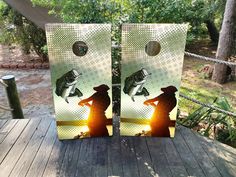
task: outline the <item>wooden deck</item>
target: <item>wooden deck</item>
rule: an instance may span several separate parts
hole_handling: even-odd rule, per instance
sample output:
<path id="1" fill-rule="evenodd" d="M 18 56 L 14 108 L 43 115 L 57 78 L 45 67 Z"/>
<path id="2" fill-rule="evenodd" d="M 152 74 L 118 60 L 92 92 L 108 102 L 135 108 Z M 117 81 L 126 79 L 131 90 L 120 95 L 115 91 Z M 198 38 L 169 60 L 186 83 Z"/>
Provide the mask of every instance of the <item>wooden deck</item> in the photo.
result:
<path id="1" fill-rule="evenodd" d="M 146 177 L 152 176 L 169 177 L 173 176 L 180 177 L 194 176 L 198 177 L 207 176 L 205 177 L 236 176 L 236 149 L 230 147 L 218 142 L 207 139 L 194 133 L 190 130 L 181 126 L 177 127 L 176 135 L 174 139 L 167 138 L 119 137 L 119 129 L 117 125 L 118 118 L 115 118 L 115 135 L 110 138 L 95 138 L 79 140 L 74 140 L 58 141 L 56 133 L 55 122 L 52 118 L 44 119 L 37 118 L 33 119 L 13 120 L 0 120 L 0 176 L 5 177 L 9 176 L 16 177 L 26 176 L 30 177 L 43 176 L 63 176 L 68 177 L 72 176 L 87 177 L 92 176 L 105 177 L 109 176 Z"/>

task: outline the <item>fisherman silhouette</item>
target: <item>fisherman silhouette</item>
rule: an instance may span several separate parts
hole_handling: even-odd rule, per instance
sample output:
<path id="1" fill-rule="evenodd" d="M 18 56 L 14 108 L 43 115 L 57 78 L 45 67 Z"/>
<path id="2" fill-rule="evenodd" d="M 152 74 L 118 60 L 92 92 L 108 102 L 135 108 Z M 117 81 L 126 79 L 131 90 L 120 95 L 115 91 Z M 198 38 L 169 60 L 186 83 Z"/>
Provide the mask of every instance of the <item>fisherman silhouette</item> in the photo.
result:
<path id="1" fill-rule="evenodd" d="M 150 105 L 155 107 L 155 110 L 152 116 L 150 124 L 151 130 L 151 134 L 152 136 L 163 137 L 170 137 L 169 126 L 175 126 L 175 121 L 170 120 L 169 113 L 173 110 L 176 105 L 177 101 L 175 97 L 175 93 L 177 90 L 177 88 L 173 86 L 167 86 L 169 87 L 161 88 L 161 91 L 163 91 L 163 93 L 156 97 L 152 99 L 147 100 L 143 103 L 146 105 Z M 157 105 L 153 102 L 158 102 Z"/>
<path id="2" fill-rule="evenodd" d="M 92 88 L 96 91 L 93 95 L 86 99 L 81 100 L 81 101 L 77 104 L 81 106 L 85 106 L 85 105 L 90 107 L 90 112 L 88 118 L 88 124 L 89 132 L 91 137 L 105 136 L 109 136 L 108 131 L 106 127 L 107 117 L 106 119 L 105 112 L 106 110 L 110 104 L 110 98 L 107 91 L 109 90 L 109 87 L 107 85 L 103 84 L 99 86 Z M 92 103 L 91 104 L 88 102 L 92 101 Z"/>

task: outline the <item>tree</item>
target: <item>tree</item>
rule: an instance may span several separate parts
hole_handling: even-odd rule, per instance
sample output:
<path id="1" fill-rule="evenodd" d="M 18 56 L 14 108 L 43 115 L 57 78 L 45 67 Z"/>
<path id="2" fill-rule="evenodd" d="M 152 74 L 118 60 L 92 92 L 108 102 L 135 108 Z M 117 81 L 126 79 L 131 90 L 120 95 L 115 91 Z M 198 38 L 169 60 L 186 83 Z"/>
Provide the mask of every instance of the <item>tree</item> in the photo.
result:
<path id="1" fill-rule="evenodd" d="M 220 35 L 218 46 L 216 56 L 217 59 L 226 60 L 232 55 L 234 47 L 234 33 L 236 22 L 236 1 L 234 0 L 227 0 L 225 8 L 225 10 L 223 22 L 221 30 Z M 215 64 L 214 69 L 212 80 L 218 83 L 222 84 L 226 82 L 227 80 L 227 66 L 223 64 Z"/>
<path id="2" fill-rule="evenodd" d="M 227 0 L 203 0 L 204 8 L 203 15 L 205 20 L 204 21 L 204 22 L 206 25 L 209 35 L 209 36 L 211 40 L 214 44 L 217 44 L 219 39 L 219 34 L 218 29 L 216 23 L 215 24 L 216 19 L 220 19 L 220 23 L 222 21 L 224 9 L 226 1 Z M 217 24 L 220 26 L 221 26 L 221 24 Z"/>
<path id="3" fill-rule="evenodd" d="M 109 0 L 111 1 L 103 0 L 96 1 L 92 0 L 82 1 L 76 0 L 72 1 L 64 0 L 50 0 L 52 1 L 44 0 L 30 0 L 34 3 L 32 4 L 46 7 L 50 9 L 50 13 L 53 13 L 62 18 L 64 22 L 79 23 L 112 23 L 113 27 L 113 34 L 112 36 L 115 41 L 120 41 L 119 36 L 120 31 L 119 27 L 122 22 L 129 23 L 189 23 L 188 42 L 208 37 L 209 36 L 213 43 L 218 43 L 218 30 L 221 25 L 222 14 L 224 5 L 226 0 L 174 0 L 138 0 Z"/>
<path id="4" fill-rule="evenodd" d="M 20 45 L 23 53 L 28 55 L 31 51 L 35 51 L 40 57 L 43 61 L 48 61 L 47 50 L 46 41 L 46 37 L 45 33 L 43 29 L 39 28 L 33 23 L 20 14 L 20 13 L 13 9 L 8 5 L 1 1 L 0 2 L 0 30 L 2 34 L 0 38 L 0 43 L 11 45 L 9 44 L 15 43 Z"/>

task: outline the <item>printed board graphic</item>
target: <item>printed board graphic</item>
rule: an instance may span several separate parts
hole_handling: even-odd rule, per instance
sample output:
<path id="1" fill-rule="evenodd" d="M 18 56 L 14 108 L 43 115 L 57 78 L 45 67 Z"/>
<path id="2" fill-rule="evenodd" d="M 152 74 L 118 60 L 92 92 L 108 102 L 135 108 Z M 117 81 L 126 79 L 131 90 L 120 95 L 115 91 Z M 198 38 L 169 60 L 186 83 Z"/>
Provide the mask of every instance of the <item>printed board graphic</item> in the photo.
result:
<path id="1" fill-rule="evenodd" d="M 111 25 L 107 24 L 46 24 L 46 31 L 50 64 L 52 88 L 58 134 L 59 139 L 73 139 L 89 137 L 108 136 L 112 136 L 112 116 L 111 93 L 112 88 L 111 81 Z"/>
<path id="2" fill-rule="evenodd" d="M 120 133 L 124 136 L 144 136 L 167 137 L 174 137 L 175 124 L 177 112 L 177 102 L 179 94 L 185 45 L 187 29 L 187 25 L 181 24 L 124 24 L 122 27 L 122 56 L 121 79 L 121 112 Z"/>

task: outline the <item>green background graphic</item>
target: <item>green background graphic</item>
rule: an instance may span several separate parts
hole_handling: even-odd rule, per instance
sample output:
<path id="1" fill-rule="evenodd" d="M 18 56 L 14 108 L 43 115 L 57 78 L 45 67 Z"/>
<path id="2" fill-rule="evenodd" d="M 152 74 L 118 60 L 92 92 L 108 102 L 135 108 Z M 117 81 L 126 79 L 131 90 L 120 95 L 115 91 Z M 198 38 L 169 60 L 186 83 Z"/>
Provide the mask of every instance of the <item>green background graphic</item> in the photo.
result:
<path id="1" fill-rule="evenodd" d="M 135 102 L 132 101 L 129 95 L 125 94 L 123 91 L 125 78 L 144 67 L 151 75 L 147 79 L 147 81 L 144 86 L 150 93 L 148 99 L 153 98 L 162 93 L 161 88 L 173 85 L 179 90 L 181 79 L 182 70 L 184 53 L 187 29 L 187 25 L 183 24 L 124 24 L 122 27 L 122 58 L 121 81 L 121 118 L 137 119 L 150 119 L 154 111 L 154 107 L 144 105 L 143 103 L 146 99 L 144 96 L 135 96 Z M 136 134 L 142 132 L 142 130 L 149 130 L 150 128 L 148 124 L 144 125 L 133 123 L 126 123 L 121 120 L 120 131 L 122 135 L 134 136 Z M 156 41 L 160 43 L 161 47 L 160 53 L 155 56 L 150 56 L 145 53 L 145 46 L 150 41 Z M 177 106 L 171 111 L 170 116 L 171 120 L 176 120 Z M 174 128 L 171 131 L 171 136 L 174 136 Z M 176 98 L 178 99 L 179 92 L 176 92 Z"/>
<path id="2" fill-rule="evenodd" d="M 82 107 L 77 104 L 82 99 L 87 98 L 94 93 L 93 87 L 103 84 L 110 86 L 109 95 L 112 99 L 111 91 L 112 89 L 111 76 L 112 78 L 111 69 L 111 24 L 46 24 L 46 30 L 49 56 L 51 73 L 51 78 L 55 111 L 57 121 L 63 121 L 86 120 L 89 113 L 89 108 L 86 106 Z M 76 86 L 83 94 L 81 98 L 75 97 L 68 97 L 69 103 L 68 105 L 63 98 L 56 95 L 55 92 L 56 80 L 72 69 L 74 69 L 83 74 L 80 77 Z M 87 126 L 83 125 L 84 126 L 58 126 L 58 134 L 60 139 L 70 139 L 77 135 L 82 131 L 87 130 Z M 82 56 L 77 56 L 73 53 L 72 48 L 73 44 L 77 41 L 82 41 L 87 44 L 88 48 L 86 55 Z M 106 112 L 107 119 L 112 117 L 112 105 L 111 103 Z M 108 128 L 110 135 L 112 134 L 112 128 L 110 125 Z"/>

